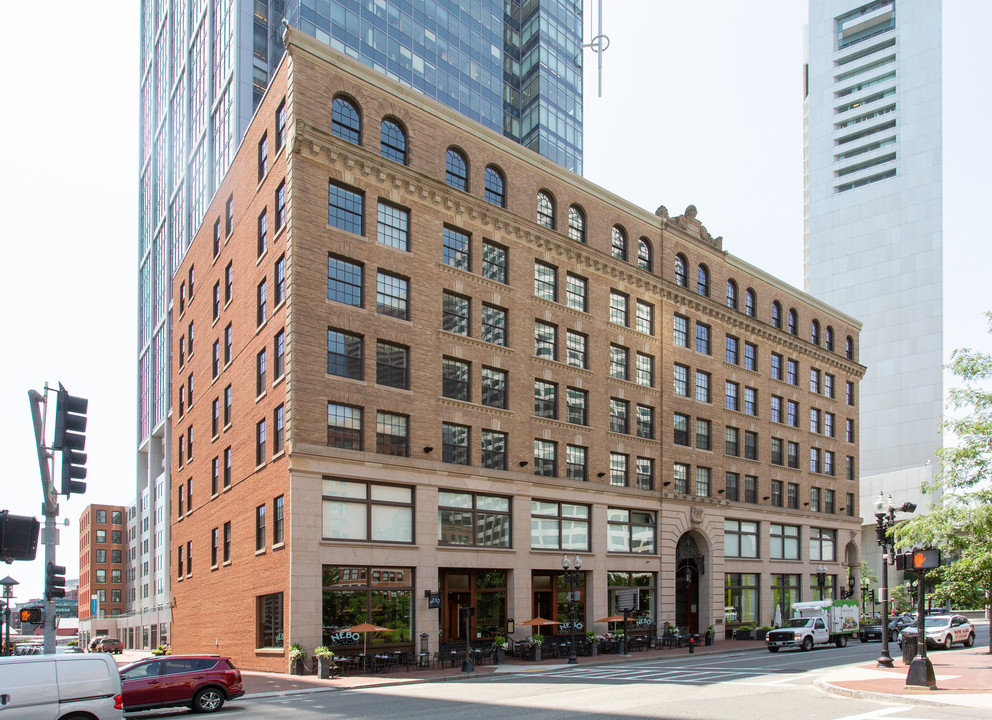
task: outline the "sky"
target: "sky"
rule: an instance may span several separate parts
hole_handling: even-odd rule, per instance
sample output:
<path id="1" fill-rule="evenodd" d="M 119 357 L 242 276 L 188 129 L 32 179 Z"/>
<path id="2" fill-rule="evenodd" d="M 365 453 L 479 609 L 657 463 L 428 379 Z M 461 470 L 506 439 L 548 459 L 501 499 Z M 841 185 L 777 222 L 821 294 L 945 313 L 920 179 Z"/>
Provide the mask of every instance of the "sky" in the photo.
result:
<path id="1" fill-rule="evenodd" d="M 44 22 L 6 23 L 1 31 L 6 59 L 5 95 L 17 111 L 0 112 L 0 127 L 7 142 L 0 194 L 7 229 L 8 274 L 0 289 L 1 306 L 8 309 L 8 336 L 21 350 L 3 354 L 0 415 L 6 471 L 0 482 L 0 509 L 41 519 L 41 483 L 27 391 L 61 383 L 74 395 L 89 398 L 87 493 L 60 500 L 61 543 L 56 554 L 70 579 L 78 576 L 78 519 L 88 503 L 128 505 L 133 499 L 136 467 L 136 357 L 139 2 L 112 0 L 99 6 L 68 0 L 46 2 Z M 603 58 L 603 97 L 597 97 L 595 55 L 585 51 L 584 156 L 586 178 L 652 212 L 661 204 L 676 216 L 692 203 L 712 236 L 723 236 L 724 249 L 799 288 L 803 287 L 802 52 L 807 3 L 802 0 L 695 0 L 604 0 L 603 32 L 611 39 Z M 992 308 L 987 279 L 992 273 L 992 255 L 984 242 L 985 204 L 992 195 L 992 139 L 987 131 L 992 103 L 978 68 L 988 68 L 987 28 L 992 26 L 992 4 L 983 0 L 943 0 L 945 359 L 959 346 L 992 351 L 983 312 Z M 42 595 L 44 583 L 43 547 L 37 559 L 0 568 L 21 584 L 14 588 L 15 603 Z"/>

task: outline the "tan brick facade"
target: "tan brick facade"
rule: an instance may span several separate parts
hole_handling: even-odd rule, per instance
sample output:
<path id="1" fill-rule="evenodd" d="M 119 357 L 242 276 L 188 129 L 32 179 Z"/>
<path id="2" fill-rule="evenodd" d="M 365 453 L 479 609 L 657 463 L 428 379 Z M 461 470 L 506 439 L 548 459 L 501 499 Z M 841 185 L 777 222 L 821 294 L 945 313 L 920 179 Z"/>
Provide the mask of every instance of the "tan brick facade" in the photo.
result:
<path id="1" fill-rule="evenodd" d="M 242 668 L 284 671 L 291 641 L 312 650 L 343 625 L 410 612 L 393 639 L 403 648 L 427 632 L 431 649 L 458 637 L 457 607 L 470 604 L 503 621 L 563 610 L 554 590 L 566 541 L 549 544 L 532 517 L 532 500 L 583 508 L 584 628 L 614 610 L 614 590 L 624 582 L 647 583 L 645 622 L 724 627 L 725 574 L 757 575 L 751 610 L 762 624 L 773 614 L 772 576 L 797 576 L 797 597 L 808 600 L 816 564 L 808 545 L 814 529 L 832 532 L 833 555 L 824 560 L 831 582 L 844 586 L 847 569 L 860 563 L 857 482 L 845 479 L 845 458 L 857 458 L 856 423 L 848 442 L 845 422 L 858 416 L 844 395 L 848 382 L 855 389 L 865 369 L 856 362 L 860 324 L 726 253 L 695 218 L 695 208 L 678 217 L 644 211 L 290 29 L 287 53 L 174 281 L 173 336 L 172 485 L 173 645 L 175 650 L 230 653 Z M 347 232 L 328 220 L 329 181 L 360 197 L 361 233 Z M 408 384 L 404 389 L 377 382 L 379 341 L 408 348 Z M 360 299 L 353 304 L 329 298 L 329 257 L 360 268 Z M 376 236 L 379 202 L 408 212 L 408 249 L 394 248 Z M 407 418 L 407 457 L 377 451 L 377 412 Z M 361 144 L 349 143 L 332 133 L 332 99 L 346 96 L 361 112 Z M 329 446 L 328 403 L 362 412 L 359 435 Z M 754 557 L 725 557 L 725 520 L 756 524 Z M 380 156 L 379 123 L 394 118 L 407 132 L 407 162 L 399 164 Z M 406 320 L 377 302 L 378 273 L 408 282 Z M 342 333 L 361 351 L 357 359 L 337 358 L 354 378 L 329 373 L 329 330 Z M 443 292 L 468 300 L 468 334 L 444 330 Z M 467 193 L 444 183 L 447 148 L 458 148 L 470 162 Z M 798 559 L 776 559 L 768 529 L 774 524 L 798 528 Z M 482 432 L 506 434 L 505 470 L 483 467 Z M 482 369 L 506 372 L 506 408 L 484 404 Z M 444 228 L 469 234 L 467 268 L 444 261 Z M 468 465 L 442 461 L 461 449 L 444 445 L 444 424 L 468 429 Z M 505 181 L 505 209 L 484 201 L 485 167 L 498 166 Z M 482 308 L 506 311 L 506 344 L 488 342 Z M 493 280 L 483 262 L 485 243 L 506 249 L 506 282 Z M 771 396 L 798 403 L 798 427 L 770 420 Z M 534 343 L 536 322 L 556 327 L 555 358 L 539 357 Z M 609 551 L 627 530 L 651 536 L 650 552 Z M 557 298 L 536 297 L 535 261 L 553 269 Z M 553 417 L 536 416 L 535 381 L 556 387 Z M 566 477 L 567 446 L 586 449 L 585 481 Z M 538 475 L 535 440 L 555 444 L 554 475 Z M 568 422 L 567 390 L 585 391 L 587 423 Z M 554 230 L 535 222 L 538 191 L 554 199 Z M 568 332 L 586 337 L 586 368 L 568 355 Z M 474 496 L 481 506 L 439 515 L 438 502 Z M 811 431 L 810 409 L 832 414 L 834 435 Z M 613 257 L 610 237 L 616 224 L 625 230 L 628 261 Z M 585 243 L 569 238 L 569 207 L 583 212 Z M 585 310 L 567 296 L 568 275 L 585 279 Z M 284 542 L 273 545 L 275 498 L 285 502 Z M 443 383 L 442 360 L 467 372 L 468 385 Z M 647 512 L 651 526 L 629 529 L 618 518 L 623 511 Z M 627 432 L 611 430 L 611 403 L 628 406 Z M 373 606 L 368 614 L 342 610 L 345 589 Z M 675 364 L 688 368 L 689 397 L 672 392 Z M 627 299 L 628 326 L 610 320 L 611 297 Z M 689 417 L 688 446 L 675 444 L 674 413 Z M 286 101 L 286 146 L 277 150 L 276 108 Z M 276 306 L 275 263 L 285 257 L 285 298 Z M 275 412 L 285 411 L 284 450 L 274 454 Z M 695 400 L 695 372 L 708 373 L 710 402 Z M 628 379 L 611 362 L 611 345 L 628 350 Z M 277 187 L 286 188 L 286 224 L 275 229 Z M 285 337 L 285 372 L 273 378 L 278 333 Z M 726 410 L 726 382 L 739 384 L 741 410 Z M 675 344 L 675 316 L 686 317 L 689 348 Z M 282 638 L 262 620 L 280 601 Z M 698 325 L 709 327 L 709 354 L 695 351 Z M 258 422 L 266 421 L 265 458 L 256 463 Z M 265 176 L 259 181 L 258 148 L 264 132 L 268 141 Z M 268 217 L 267 249 L 258 253 L 258 217 Z M 726 427 L 739 430 L 739 452 L 727 454 Z M 728 500 L 727 472 L 739 474 L 739 499 Z M 264 390 L 256 394 L 258 355 L 266 351 Z M 650 309 L 650 326 L 637 331 L 637 302 Z M 673 476 L 676 462 L 689 466 L 689 483 L 682 488 Z M 266 319 L 258 324 L 258 287 L 266 282 Z M 783 381 L 770 377 L 772 352 L 782 355 Z M 708 297 L 697 292 L 697 267 L 708 269 Z M 494 626 L 474 623 L 472 639 L 486 642 Z M 675 268 L 677 255 L 685 258 L 686 288 L 678 285 Z M 756 459 L 746 459 L 745 433 L 756 433 Z M 264 543 L 256 538 L 256 512 L 265 505 Z M 650 267 L 638 267 L 638 243 L 650 246 Z M 727 361 L 726 336 L 738 340 L 737 363 Z M 709 450 L 698 436 L 697 420 L 709 421 Z M 799 363 L 796 385 L 784 380 L 789 359 Z M 771 462 L 771 438 L 782 440 L 781 464 Z M 745 343 L 756 351 L 756 370 L 745 369 Z M 789 442 L 798 444 L 798 468 L 787 467 Z M 225 449 L 231 447 L 231 486 L 224 485 Z M 224 396 L 231 385 L 232 422 L 224 423 Z M 782 329 L 772 325 L 772 301 L 782 305 Z M 735 282 L 737 309 L 727 307 L 727 281 Z M 744 411 L 746 388 L 757 392 L 753 414 Z M 810 472 L 810 448 L 820 451 L 820 472 Z M 226 233 L 227 198 L 233 198 L 233 232 Z M 637 355 L 650 359 L 650 375 L 637 373 Z M 610 483 L 621 479 L 620 456 L 627 458 L 626 487 Z M 440 592 L 441 608 L 428 608 L 428 591 Z M 697 483 L 697 468 L 709 469 L 709 488 Z M 637 406 L 651 409 L 651 420 L 637 424 Z M 833 398 L 823 394 L 824 372 L 833 378 Z M 225 302 L 226 271 L 232 268 L 232 299 Z M 823 472 L 825 453 L 833 453 L 834 475 Z M 747 292 L 754 292 L 754 317 L 744 312 Z M 820 392 L 810 391 L 812 369 L 820 371 Z M 507 509 L 482 512 L 490 496 Z M 789 310 L 796 311 L 796 334 L 787 332 Z M 216 436 L 211 425 L 215 400 L 220 414 Z M 231 328 L 230 363 L 224 357 L 228 324 Z M 819 322 L 819 345 L 811 342 L 812 322 Z M 637 460 L 654 466 L 638 479 Z M 215 457 L 219 466 L 218 491 L 212 489 Z M 214 257 L 214 226 L 219 221 L 220 239 Z M 368 501 L 340 494 L 370 492 Z M 214 320 L 214 285 L 220 297 Z"/>

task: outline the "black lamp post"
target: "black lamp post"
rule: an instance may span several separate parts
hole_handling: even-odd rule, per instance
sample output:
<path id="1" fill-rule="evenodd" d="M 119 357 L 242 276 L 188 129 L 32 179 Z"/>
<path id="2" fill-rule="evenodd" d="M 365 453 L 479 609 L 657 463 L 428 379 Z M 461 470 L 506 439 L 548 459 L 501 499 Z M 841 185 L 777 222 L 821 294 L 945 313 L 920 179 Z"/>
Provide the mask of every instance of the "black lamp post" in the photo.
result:
<path id="1" fill-rule="evenodd" d="M 4 619 L 6 627 L 6 636 L 3 651 L 3 655 L 10 655 L 10 608 L 13 595 L 12 587 L 20 583 L 7 575 L 0 583 L 3 587 L 4 611 Z"/>
<path id="2" fill-rule="evenodd" d="M 827 568 L 822 563 L 817 565 L 816 570 L 816 577 L 819 594 L 819 599 L 823 601 L 827 578 Z"/>
<path id="3" fill-rule="evenodd" d="M 570 651 L 568 659 L 568 664 L 577 664 L 577 659 L 575 649 L 575 629 L 576 625 L 575 610 L 575 598 L 576 590 L 579 585 L 582 576 L 580 570 L 582 564 L 581 558 L 576 554 L 571 564 L 566 553 L 562 559 L 561 564 L 564 571 L 563 576 L 569 591 L 568 597 L 569 601 L 570 632 L 571 636 L 570 641 Z"/>
<path id="4" fill-rule="evenodd" d="M 891 606 L 889 601 L 888 570 L 887 566 L 893 562 L 890 552 L 892 544 L 888 538 L 888 532 L 895 524 L 895 514 L 897 510 L 892 502 L 891 494 L 887 499 L 881 492 L 873 505 L 876 519 L 876 540 L 882 551 L 880 603 L 882 604 L 882 649 L 881 654 L 877 661 L 877 667 L 893 668 L 894 664 L 889 652 L 889 621 Z M 914 503 L 906 501 L 898 510 L 907 513 L 913 513 L 917 507 Z"/>

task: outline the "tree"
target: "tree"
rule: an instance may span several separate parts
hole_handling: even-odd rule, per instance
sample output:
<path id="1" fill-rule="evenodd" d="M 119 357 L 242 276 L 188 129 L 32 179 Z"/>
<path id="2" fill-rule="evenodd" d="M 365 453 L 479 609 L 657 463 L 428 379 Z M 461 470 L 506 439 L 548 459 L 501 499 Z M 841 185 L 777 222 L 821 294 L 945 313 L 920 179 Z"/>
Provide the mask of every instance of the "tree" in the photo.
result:
<path id="1" fill-rule="evenodd" d="M 901 524 L 896 528 L 897 546 L 901 548 L 920 547 L 940 548 L 943 560 L 953 560 L 928 573 L 935 586 L 935 599 L 941 601 L 966 595 L 969 589 L 982 588 L 986 591 L 984 600 L 987 612 L 992 611 L 989 592 L 992 588 L 992 545 L 987 541 L 992 535 L 992 393 L 992 355 L 965 348 L 952 352 L 950 370 L 963 381 L 963 386 L 950 391 L 947 406 L 956 416 L 944 418 L 943 428 L 957 440 L 955 447 L 945 447 L 938 450 L 939 466 L 933 481 L 923 483 L 924 492 L 941 491 L 940 499 L 929 512 Z M 992 312 L 987 312 L 986 317 L 992 334 Z M 992 637 L 988 652 L 992 655 Z"/>

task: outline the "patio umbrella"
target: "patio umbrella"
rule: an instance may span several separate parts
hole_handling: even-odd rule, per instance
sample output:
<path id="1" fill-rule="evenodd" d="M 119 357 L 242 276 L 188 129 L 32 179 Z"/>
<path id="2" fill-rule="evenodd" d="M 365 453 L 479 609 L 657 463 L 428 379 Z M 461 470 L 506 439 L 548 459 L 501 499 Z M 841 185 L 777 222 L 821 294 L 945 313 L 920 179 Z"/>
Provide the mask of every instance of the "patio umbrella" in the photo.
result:
<path id="1" fill-rule="evenodd" d="M 367 623 L 363 623 L 358 625 L 342 629 L 338 632 L 353 632 L 362 633 L 364 636 L 364 654 L 367 654 L 367 643 L 368 633 L 373 632 L 388 632 L 393 629 Z"/>
<path id="2" fill-rule="evenodd" d="M 594 621 L 600 623 L 621 622 L 625 619 L 623 615 L 616 615 L 616 614 L 605 618 Z"/>
<path id="3" fill-rule="evenodd" d="M 781 626 L 782 622 L 782 610 L 780 605 L 777 605 L 775 613 L 773 619 L 773 626 L 777 628 Z"/>
<path id="4" fill-rule="evenodd" d="M 562 624 L 558 621 L 551 620 L 540 617 L 537 617 L 527 621 L 519 623 L 518 624 L 522 626 L 541 626 L 550 624 L 553 625 Z"/>

